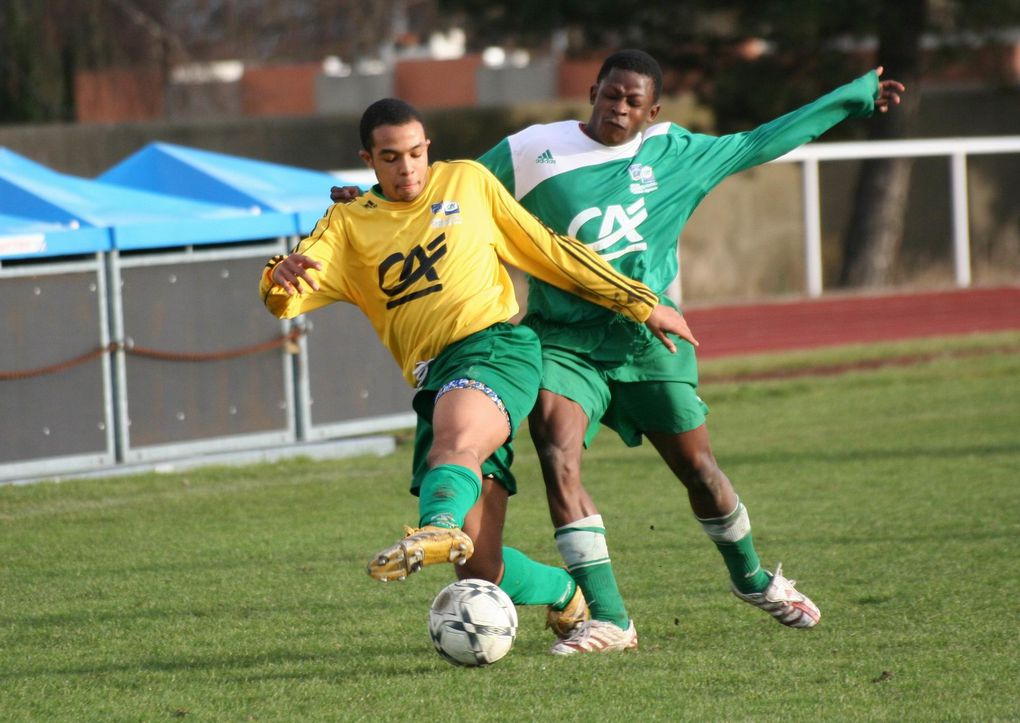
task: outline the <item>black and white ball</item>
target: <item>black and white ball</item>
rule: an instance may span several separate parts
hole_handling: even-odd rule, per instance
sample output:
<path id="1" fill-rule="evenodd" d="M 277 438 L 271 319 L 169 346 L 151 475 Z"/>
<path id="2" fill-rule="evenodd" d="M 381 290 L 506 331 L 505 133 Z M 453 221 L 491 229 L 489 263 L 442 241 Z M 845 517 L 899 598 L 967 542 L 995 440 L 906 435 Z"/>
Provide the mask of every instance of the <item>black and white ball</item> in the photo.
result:
<path id="1" fill-rule="evenodd" d="M 517 635 L 518 621 L 516 610 L 508 595 L 496 585 L 482 579 L 466 579 L 452 583 L 441 590 L 432 603 L 429 614 L 429 632 L 434 646 L 442 657 L 452 664 L 471 667 L 484 666 L 497 662 L 509 652 Z"/>

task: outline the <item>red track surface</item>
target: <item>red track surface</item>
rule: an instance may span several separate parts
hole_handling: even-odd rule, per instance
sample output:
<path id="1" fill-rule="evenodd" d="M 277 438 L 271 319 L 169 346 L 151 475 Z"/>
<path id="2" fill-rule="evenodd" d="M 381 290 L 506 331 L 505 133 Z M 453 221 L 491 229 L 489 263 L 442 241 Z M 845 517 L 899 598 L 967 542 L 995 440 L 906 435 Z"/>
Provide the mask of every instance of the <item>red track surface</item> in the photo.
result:
<path id="1" fill-rule="evenodd" d="M 827 346 L 1020 329 L 1020 287 L 997 288 L 871 296 L 830 298 L 819 300 L 705 308 L 684 309 L 687 320 L 699 344 L 698 358 L 713 358 L 743 354 L 814 348 Z"/>

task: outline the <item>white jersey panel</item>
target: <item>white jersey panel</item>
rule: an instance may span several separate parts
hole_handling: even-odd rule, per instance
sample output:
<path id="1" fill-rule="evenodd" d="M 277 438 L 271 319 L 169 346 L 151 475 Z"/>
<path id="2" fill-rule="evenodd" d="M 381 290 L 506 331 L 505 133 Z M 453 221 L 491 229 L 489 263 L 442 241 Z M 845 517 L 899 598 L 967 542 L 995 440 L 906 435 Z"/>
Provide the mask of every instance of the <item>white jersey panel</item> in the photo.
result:
<path id="1" fill-rule="evenodd" d="M 545 180 L 586 167 L 633 158 L 638 152 L 645 139 L 668 133 L 671 123 L 656 124 L 623 145 L 617 146 L 606 146 L 588 137 L 580 128 L 580 124 L 576 119 L 543 125 L 531 126 L 508 138 L 514 172 L 516 198 L 520 200 Z"/>

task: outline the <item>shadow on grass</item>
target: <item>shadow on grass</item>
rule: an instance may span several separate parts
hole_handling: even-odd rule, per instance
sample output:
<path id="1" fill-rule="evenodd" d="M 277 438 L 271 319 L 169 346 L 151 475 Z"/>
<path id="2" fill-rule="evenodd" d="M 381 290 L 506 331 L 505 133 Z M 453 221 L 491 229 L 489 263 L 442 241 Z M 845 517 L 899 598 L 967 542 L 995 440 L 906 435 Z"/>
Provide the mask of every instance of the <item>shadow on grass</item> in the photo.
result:
<path id="1" fill-rule="evenodd" d="M 421 662 L 415 663 L 407 657 L 409 650 L 406 644 L 395 642 L 389 645 L 373 645 L 371 652 L 360 650 L 354 657 L 349 649 L 326 653 L 303 653 L 283 649 L 262 653 L 242 655 L 219 655 L 203 656 L 195 655 L 141 658 L 127 661 L 40 668 L 18 671 L 7 671 L 0 673 L 0 680 L 14 680 L 53 677 L 86 677 L 124 673 L 172 673 L 217 670 L 228 673 L 260 668 L 262 672 L 242 675 L 245 680 L 298 679 L 320 679 L 329 674 L 341 675 L 346 679 L 386 676 L 393 677 L 409 677 L 435 671 L 434 661 L 426 656 L 420 656 Z M 312 664 L 305 670 L 284 670 L 295 664 L 300 665 Z M 281 668 L 273 673 L 266 668 Z"/>
<path id="2" fill-rule="evenodd" d="M 235 607 L 226 606 L 179 608 L 175 609 L 161 608 L 143 608 L 130 611 L 99 611 L 84 609 L 60 613 L 46 613 L 35 615 L 0 615 L 0 627 L 12 629 L 18 626 L 33 628 L 36 633 L 42 628 L 64 626 L 81 627 L 104 623 L 128 623 L 133 621 L 156 620 L 167 622 L 174 620 L 199 620 L 211 618 L 249 619 L 264 618 L 268 615 L 303 614 L 313 611 L 321 611 L 334 615 L 344 607 L 342 603 L 319 604 L 302 602 L 291 606 L 278 605 Z"/>

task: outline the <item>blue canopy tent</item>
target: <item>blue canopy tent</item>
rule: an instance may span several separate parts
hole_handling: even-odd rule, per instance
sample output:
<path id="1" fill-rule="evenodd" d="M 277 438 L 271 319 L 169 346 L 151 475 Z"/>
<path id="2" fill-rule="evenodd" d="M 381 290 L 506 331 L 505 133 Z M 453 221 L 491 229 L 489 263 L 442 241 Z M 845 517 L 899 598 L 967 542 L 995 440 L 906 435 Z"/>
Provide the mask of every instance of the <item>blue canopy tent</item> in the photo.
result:
<path id="1" fill-rule="evenodd" d="M 0 214 L 0 259 L 30 258 L 87 254 L 109 251 L 113 246 L 109 230 L 104 228 L 84 227 Z"/>
<path id="2" fill-rule="evenodd" d="M 0 148 L 0 213 L 67 227 L 109 229 L 113 248 L 124 250 L 255 240 L 290 235 L 295 231 L 292 215 L 255 208 L 202 202 L 129 188 L 57 172 L 4 148 Z"/>
<path id="3" fill-rule="evenodd" d="M 329 190 L 332 185 L 354 185 L 327 173 L 158 142 L 148 145 L 99 176 L 98 180 L 131 188 L 141 189 L 201 200 L 294 214 L 295 219 L 295 234 L 308 235 L 329 205 Z"/>

